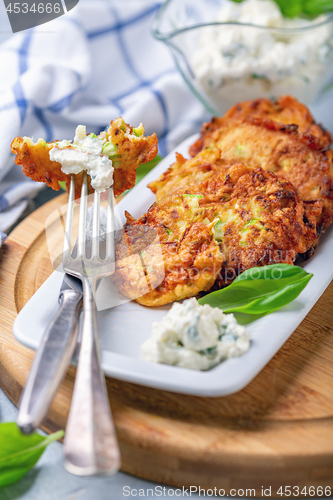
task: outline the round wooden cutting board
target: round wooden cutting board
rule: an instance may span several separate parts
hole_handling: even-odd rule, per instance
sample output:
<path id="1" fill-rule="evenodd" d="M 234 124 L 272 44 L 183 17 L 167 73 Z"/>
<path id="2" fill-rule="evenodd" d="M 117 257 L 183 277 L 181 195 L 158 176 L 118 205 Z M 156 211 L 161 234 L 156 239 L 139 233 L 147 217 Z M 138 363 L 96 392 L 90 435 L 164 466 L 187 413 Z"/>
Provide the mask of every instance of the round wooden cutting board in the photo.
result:
<path id="1" fill-rule="evenodd" d="M 276 497 L 279 486 L 299 487 L 299 496 L 321 496 L 319 491 L 308 487 L 333 487 L 333 285 L 332 283 L 307 317 L 267 366 L 245 389 L 233 395 L 221 398 L 202 398 L 182 395 L 156 390 L 107 378 L 107 384 L 122 454 L 122 470 L 135 475 L 161 483 L 185 488 L 197 486 L 206 489 L 223 489 L 227 494 L 235 496 L 236 489 L 239 496 L 263 496 L 262 488 L 271 488 L 271 496 Z M 10 235 L 0 251 L 0 383 L 13 402 L 17 404 L 35 352 L 20 344 L 13 338 L 12 325 L 18 312 L 53 271 L 49 257 L 45 234 L 45 221 L 50 214 L 66 203 L 66 194 L 55 198 L 25 219 Z M 76 369 L 71 367 L 54 401 L 43 426 L 48 431 L 65 428 Z M 291 496 L 298 496 L 295 487 Z M 256 489 L 252 493 L 245 490 Z"/>

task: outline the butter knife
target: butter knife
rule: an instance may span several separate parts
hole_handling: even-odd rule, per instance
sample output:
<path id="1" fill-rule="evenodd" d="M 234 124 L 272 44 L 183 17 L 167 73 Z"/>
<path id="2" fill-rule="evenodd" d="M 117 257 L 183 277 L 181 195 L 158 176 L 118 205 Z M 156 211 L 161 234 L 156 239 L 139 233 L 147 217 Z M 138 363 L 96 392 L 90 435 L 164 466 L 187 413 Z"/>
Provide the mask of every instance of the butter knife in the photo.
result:
<path id="1" fill-rule="evenodd" d="M 80 280 L 69 275 L 65 274 L 60 290 L 59 300 L 60 306 L 56 315 L 47 328 L 35 355 L 25 387 L 22 391 L 16 423 L 23 433 L 29 434 L 34 431 L 40 424 L 45 416 L 59 386 L 65 376 L 76 346 L 79 327 L 79 316 L 83 298 L 82 285 Z"/>

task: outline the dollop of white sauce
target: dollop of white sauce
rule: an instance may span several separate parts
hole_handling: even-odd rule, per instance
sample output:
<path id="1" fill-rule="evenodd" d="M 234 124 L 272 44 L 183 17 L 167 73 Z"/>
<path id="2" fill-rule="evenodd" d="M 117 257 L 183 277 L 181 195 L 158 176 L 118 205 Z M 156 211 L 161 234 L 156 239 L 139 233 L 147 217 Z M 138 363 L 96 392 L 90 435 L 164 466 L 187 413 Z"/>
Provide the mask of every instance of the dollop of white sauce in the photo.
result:
<path id="1" fill-rule="evenodd" d="M 112 163 L 107 154 L 103 154 L 103 147 L 108 140 L 101 133 L 101 138 L 94 134 L 86 135 L 86 126 L 80 125 L 76 128 L 75 136 L 73 142 L 64 140 L 56 143 L 49 153 L 50 160 L 59 162 L 62 166 L 61 170 L 66 174 L 77 174 L 83 171 L 87 171 L 91 179 L 91 186 L 98 192 L 102 192 L 109 188 L 113 182 L 113 173 L 114 169 Z"/>
<path id="2" fill-rule="evenodd" d="M 162 363 L 198 370 L 206 370 L 216 365 L 225 359 L 239 356 L 247 352 L 250 346 L 250 334 L 243 326 L 239 325 L 233 314 L 224 314 L 220 309 L 211 307 L 207 304 L 201 306 L 194 297 L 181 303 L 175 303 L 161 322 L 154 322 L 152 326 L 152 336 L 141 347 L 142 356 L 147 362 Z"/>
<path id="3" fill-rule="evenodd" d="M 223 112 L 236 102 L 261 97 L 276 97 L 283 94 L 292 94 L 305 103 L 311 102 L 323 84 L 323 74 L 327 73 L 333 46 L 332 22 L 322 26 L 297 32 L 293 34 L 251 27 L 233 25 L 219 26 L 209 26 L 201 29 L 197 49 L 193 56 L 192 62 L 196 80 L 219 111 Z M 311 26 L 325 20 L 327 16 L 321 16 L 312 21 L 299 18 L 289 19 L 283 16 L 277 4 L 272 0 L 245 0 L 240 3 L 226 0 L 221 9 L 216 21 L 223 22 L 247 23 L 270 28 L 302 28 Z"/>

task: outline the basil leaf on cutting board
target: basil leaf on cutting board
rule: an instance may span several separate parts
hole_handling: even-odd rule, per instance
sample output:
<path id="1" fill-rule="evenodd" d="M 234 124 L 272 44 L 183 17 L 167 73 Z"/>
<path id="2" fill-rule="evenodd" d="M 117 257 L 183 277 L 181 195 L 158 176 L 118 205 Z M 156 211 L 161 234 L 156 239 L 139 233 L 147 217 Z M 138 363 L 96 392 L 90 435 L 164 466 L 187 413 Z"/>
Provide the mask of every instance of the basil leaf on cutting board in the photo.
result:
<path id="1" fill-rule="evenodd" d="M 278 309 L 295 300 L 313 276 L 300 267 L 286 264 L 275 264 L 266 266 L 252 268 L 242 273 L 227 287 L 209 294 L 203 297 L 198 301 L 201 305 L 208 304 L 213 307 L 217 307 L 221 309 L 226 313 L 237 312 L 255 315 L 260 315 L 269 313 Z"/>
<path id="2" fill-rule="evenodd" d="M 61 430 L 47 436 L 43 436 L 35 432 L 29 435 L 22 434 L 14 422 L 0 423 L 0 487 L 8 486 L 20 480 L 37 462 L 47 446 L 51 443 L 63 437 L 65 431 Z"/>

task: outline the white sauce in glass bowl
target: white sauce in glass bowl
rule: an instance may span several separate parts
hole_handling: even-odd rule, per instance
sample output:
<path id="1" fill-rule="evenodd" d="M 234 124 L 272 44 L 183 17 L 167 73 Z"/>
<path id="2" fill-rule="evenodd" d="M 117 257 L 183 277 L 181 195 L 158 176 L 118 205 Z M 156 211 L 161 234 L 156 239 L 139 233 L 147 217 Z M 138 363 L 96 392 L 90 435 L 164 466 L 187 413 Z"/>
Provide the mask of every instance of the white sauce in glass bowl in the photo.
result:
<path id="1" fill-rule="evenodd" d="M 54 147 L 49 151 L 50 160 L 59 162 L 62 166 L 61 170 L 66 174 L 77 174 L 83 171 L 87 171 L 91 179 L 91 186 L 98 192 L 102 192 L 109 188 L 113 182 L 113 173 L 114 169 L 112 163 L 107 153 L 103 153 L 103 148 L 107 141 L 106 137 L 91 134 L 87 135 L 85 126 L 79 125 L 76 129 L 75 136 L 73 142 L 65 140 L 57 142 Z"/>
<path id="2" fill-rule="evenodd" d="M 213 308 L 207 304 L 201 306 L 194 297 L 181 303 L 175 303 L 161 322 L 153 322 L 152 335 L 141 347 L 141 352 L 144 359 L 149 362 L 162 363 L 198 370 L 206 370 L 216 365 L 225 359 L 239 356 L 247 352 L 250 346 L 250 334 L 244 327 L 238 324 L 233 314 L 224 314 L 219 308 Z"/>
<path id="3" fill-rule="evenodd" d="M 239 26 L 209 26 L 201 29 L 197 48 L 192 59 L 192 66 L 197 83 L 205 92 L 218 111 L 223 112 L 236 102 L 263 97 L 277 97 L 284 94 L 291 94 L 306 103 L 310 103 L 321 89 L 327 70 L 333 46 L 332 23 L 291 34 L 253 27 Z M 226 0 L 216 20 L 218 22 L 248 23 L 270 28 L 304 28 L 325 20 L 327 16 L 321 16 L 312 21 L 299 18 L 289 19 L 283 16 L 277 4 L 272 0 L 246 0 L 240 3 Z"/>

